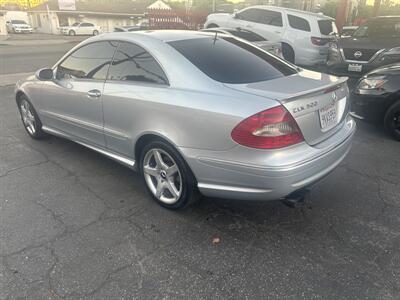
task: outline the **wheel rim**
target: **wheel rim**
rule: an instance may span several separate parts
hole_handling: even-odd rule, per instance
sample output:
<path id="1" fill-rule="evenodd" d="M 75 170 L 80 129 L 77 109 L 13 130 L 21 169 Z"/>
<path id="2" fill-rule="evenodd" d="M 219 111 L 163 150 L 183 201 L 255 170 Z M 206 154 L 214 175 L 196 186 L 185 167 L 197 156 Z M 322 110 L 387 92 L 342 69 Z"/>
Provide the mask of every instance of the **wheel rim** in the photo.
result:
<path id="1" fill-rule="evenodd" d="M 143 163 L 143 172 L 146 183 L 155 197 L 163 203 L 170 204 L 176 203 L 180 198 L 182 191 L 182 177 L 178 166 L 172 157 L 165 151 L 161 149 L 151 149 L 145 155 Z"/>
<path id="2" fill-rule="evenodd" d="M 400 134 L 400 111 L 393 113 L 392 126 L 394 130 L 397 134 Z"/>
<path id="3" fill-rule="evenodd" d="M 20 106 L 21 115 L 23 123 L 28 132 L 32 135 L 34 135 L 36 132 L 36 122 L 31 106 L 28 101 L 24 100 L 22 100 Z"/>

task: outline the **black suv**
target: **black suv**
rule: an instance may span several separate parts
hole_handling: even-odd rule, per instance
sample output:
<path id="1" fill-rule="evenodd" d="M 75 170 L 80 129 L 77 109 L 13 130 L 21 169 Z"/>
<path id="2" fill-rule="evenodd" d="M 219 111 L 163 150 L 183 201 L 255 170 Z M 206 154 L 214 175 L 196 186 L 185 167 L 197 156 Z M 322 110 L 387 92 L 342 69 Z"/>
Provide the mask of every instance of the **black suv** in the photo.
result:
<path id="1" fill-rule="evenodd" d="M 400 62 L 400 16 L 386 16 L 373 18 L 369 20 L 358 28 L 351 37 L 344 37 L 330 43 L 329 54 L 327 63 L 329 72 L 334 74 L 341 75 L 360 76 L 380 66 L 391 64 L 396 62 Z"/>

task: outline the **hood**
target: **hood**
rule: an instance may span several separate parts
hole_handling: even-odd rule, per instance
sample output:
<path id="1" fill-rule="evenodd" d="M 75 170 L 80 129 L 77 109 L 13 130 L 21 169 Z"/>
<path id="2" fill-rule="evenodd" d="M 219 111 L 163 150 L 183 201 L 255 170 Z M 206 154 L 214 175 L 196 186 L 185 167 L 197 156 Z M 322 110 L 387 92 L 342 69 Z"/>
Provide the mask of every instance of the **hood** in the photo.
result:
<path id="1" fill-rule="evenodd" d="M 381 67 L 378 68 L 366 74 L 367 77 L 383 75 L 400 75 L 400 63 L 396 63 L 394 64 L 388 65 Z"/>
<path id="2" fill-rule="evenodd" d="M 400 38 L 376 38 L 372 39 L 366 38 L 346 37 L 344 38 L 340 38 L 337 43 L 339 48 L 366 49 L 377 49 L 375 50 L 384 49 L 389 49 L 398 46 L 400 46 Z"/>
<path id="3" fill-rule="evenodd" d="M 280 101 L 299 97 L 307 94 L 312 93 L 337 85 L 341 84 L 347 80 L 347 77 L 339 77 L 303 69 L 299 73 L 289 76 L 260 82 L 245 84 L 224 84 L 233 89 Z"/>
<path id="4" fill-rule="evenodd" d="M 11 24 L 15 27 L 24 28 L 29 28 L 31 27 L 27 24 Z"/>

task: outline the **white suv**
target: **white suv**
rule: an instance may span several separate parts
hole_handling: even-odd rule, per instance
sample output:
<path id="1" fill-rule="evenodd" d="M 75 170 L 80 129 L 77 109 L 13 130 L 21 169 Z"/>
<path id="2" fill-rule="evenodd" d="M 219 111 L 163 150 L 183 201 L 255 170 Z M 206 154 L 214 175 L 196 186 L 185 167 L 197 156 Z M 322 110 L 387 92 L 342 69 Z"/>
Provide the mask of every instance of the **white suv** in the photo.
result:
<path id="1" fill-rule="evenodd" d="M 267 6 L 261 5 L 246 8 L 234 14 L 218 13 L 209 15 L 204 26 L 206 28 L 220 27 L 241 28 L 255 32 L 270 41 L 276 41 L 282 43 L 283 56 L 288 60 L 296 64 L 308 66 L 318 64 L 325 64 L 327 60 L 329 42 L 333 39 L 333 35 L 337 33 L 337 29 L 333 19 L 325 15 L 280 7 Z"/>

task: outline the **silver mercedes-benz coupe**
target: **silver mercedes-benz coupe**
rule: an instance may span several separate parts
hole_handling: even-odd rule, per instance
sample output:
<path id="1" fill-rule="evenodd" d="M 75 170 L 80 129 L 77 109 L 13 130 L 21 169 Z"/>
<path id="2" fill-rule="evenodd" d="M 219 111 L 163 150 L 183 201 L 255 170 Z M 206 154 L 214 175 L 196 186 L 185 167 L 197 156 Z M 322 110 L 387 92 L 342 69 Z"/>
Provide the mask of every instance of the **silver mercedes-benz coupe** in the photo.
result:
<path id="1" fill-rule="evenodd" d="M 184 207 L 200 193 L 206 196 L 248 200 L 264 200 L 283 199 L 311 185 L 332 171 L 344 158 L 349 151 L 356 125 L 348 113 L 349 100 L 346 79 L 301 69 L 286 62 L 246 42 L 227 35 L 187 31 L 149 31 L 143 32 L 105 34 L 87 39 L 72 49 L 51 69 L 41 69 L 34 75 L 16 84 L 16 101 L 25 127 L 30 137 L 38 139 L 49 134 L 67 138 L 101 153 L 140 172 L 147 188 L 155 200 L 165 207 L 175 209 Z"/>

